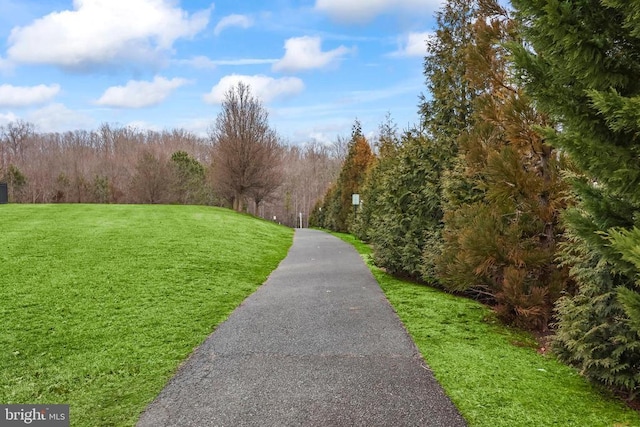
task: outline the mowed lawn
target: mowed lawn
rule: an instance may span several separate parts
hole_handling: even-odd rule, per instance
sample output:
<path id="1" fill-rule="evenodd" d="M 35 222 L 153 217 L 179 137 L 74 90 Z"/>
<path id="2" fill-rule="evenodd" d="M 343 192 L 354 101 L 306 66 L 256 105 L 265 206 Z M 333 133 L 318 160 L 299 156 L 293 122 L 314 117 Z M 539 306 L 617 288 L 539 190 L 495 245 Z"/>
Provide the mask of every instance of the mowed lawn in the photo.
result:
<path id="1" fill-rule="evenodd" d="M 532 426 L 593 427 L 640 427 L 640 415 L 604 389 L 590 384 L 573 369 L 561 363 L 551 355 L 542 355 L 537 352 L 537 343 L 530 334 L 507 327 L 498 322 L 492 310 L 478 302 L 448 294 L 430 287 L 395 278 L 374 265 L 371 259 L 371 248 L 350 235 L 334 233 L 354 246 L 361 254 L 436 377 L 471 427 L 528 427 Z"/>
<path id="2" fill-rule="evenodd" d="M 71 426 L 98 426 L 133 425 L 148 403 L 153 400 L 184 359 L 249 295 L 259 287 L 287 253 L 294 233 L 290 229 L 226 210 L 208 207 L 131 205 L 0 205 L 0 403 L 66 403 L 71 404 Z"/>

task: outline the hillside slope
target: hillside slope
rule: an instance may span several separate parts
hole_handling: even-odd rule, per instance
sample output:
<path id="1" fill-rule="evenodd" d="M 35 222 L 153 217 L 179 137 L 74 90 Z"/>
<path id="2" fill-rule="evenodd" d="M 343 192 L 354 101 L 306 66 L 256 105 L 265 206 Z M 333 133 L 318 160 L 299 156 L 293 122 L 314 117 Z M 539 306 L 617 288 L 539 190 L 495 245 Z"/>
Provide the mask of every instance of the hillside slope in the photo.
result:
<path id="1" fill-rule="evenodd" d="M 2 205 L 0 209 L 2 228 L 0 235 L 0 317 L 2 321 L 0 331 L 0 403 L 70 403 L 72 425 L 132 425 L 146 405 L 154 398 L 182 361 L 235 307 L 258 287 L 285 256 L 292 241 L 292 230 L 262 220 L 216 208 L 191 206 L 124 205 Z"/>

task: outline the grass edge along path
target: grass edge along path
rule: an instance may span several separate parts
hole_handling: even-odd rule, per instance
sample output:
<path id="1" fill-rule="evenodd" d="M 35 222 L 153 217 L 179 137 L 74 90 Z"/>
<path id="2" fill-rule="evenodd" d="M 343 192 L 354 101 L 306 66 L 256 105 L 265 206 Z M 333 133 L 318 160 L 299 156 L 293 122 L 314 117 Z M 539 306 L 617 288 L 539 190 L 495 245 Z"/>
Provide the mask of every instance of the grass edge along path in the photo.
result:
<path id="1" fill-rule="evenodd" d="M 353 245 L 362 256 L 436 377 L 470 426 L 504 427 L 525 426 L 608 426 L 612 427 L 640 426 L 640 414 L 632 410 L 605 390 L 590 384 L 573 369 L 559 362 L 552 355 L 542 355 L 537 352 L 537 344 L 530 334 L 509 328 L 499 323 L 489 308 L 469 299 L 454 296 L 427 286 L 398 279 L 372 264 L 370 247 L 349 234 L 331 233 Z"/>
<path id="2" fill-rule="evenodd" d="M 248 296 L 258 288 L 286 255 L 292 242 L 293 230 L 272 223 L 223 209 L 198 206 L 125 205 L 1 205 L 0 264 L 0 403 L 70 404 L 71 426 L 132 426 L 150 402 L 154 399 L 187 356 Z"/>

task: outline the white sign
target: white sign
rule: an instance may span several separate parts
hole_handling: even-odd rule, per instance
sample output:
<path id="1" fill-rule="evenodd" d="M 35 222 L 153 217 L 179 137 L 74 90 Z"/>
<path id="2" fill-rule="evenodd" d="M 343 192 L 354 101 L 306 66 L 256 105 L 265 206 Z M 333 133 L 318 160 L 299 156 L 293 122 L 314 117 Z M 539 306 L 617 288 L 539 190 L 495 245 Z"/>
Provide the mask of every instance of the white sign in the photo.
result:
<path id="1" fill-rule="evenodd" d="M 358 194 L 352 194 L 352 205 L 356 206 L 360 204 L 360 195 Z"/>

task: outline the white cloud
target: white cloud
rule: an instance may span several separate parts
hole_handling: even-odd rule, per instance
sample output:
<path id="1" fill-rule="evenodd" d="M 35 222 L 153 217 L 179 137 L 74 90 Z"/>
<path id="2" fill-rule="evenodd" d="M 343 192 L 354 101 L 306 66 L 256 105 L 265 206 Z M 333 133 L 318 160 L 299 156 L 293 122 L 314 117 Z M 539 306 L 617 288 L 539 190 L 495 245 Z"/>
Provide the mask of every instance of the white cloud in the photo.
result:
<path id="1" fill-rule="evenodd" d="M 156 76 L 152 82 L 131 80 L 124 86 L 117 86 L 109 87 L 104 93 L 96 102 L 96 104 L 110 107 L 131 108 L 141 108 L 156 105 L 165 100 L 174 90 L 187 83 L 187 80 L 179 78 L 174 78 L 170 80 L 160 76 Z"/>
<path id="2" fill-rule="evenodd" d="M 39 131 L 48 132 L 60 132 L 77 129 L 89 128 L 95 125 L 95 121 L 90 117 L 82 113 L 70 109 L 62 104 L 54 103 L 37 110 L 30 112 L 25 119 L 35 125 Z"/>
<path id="3" fill-rule="evenodd" d="M 395 13 L 407 13 L 423 15 L 430 15 L 439 7 L 442 2 L 441 0 L 334 0 L 316 0 L 314 9 L 327 14 L 337 21 L 348 23 L 362 23 L 367 22 L 382 14 L 390 12 Z"/>
<path id="4" fill-rule="evenodd" d="M 273 71 L 279 71 L 292 72 L 311 69 L 322 68 L 333 64 L 343 56 L 352 50 L 342 46 L 328 52 L 322 52 L 321 47 L 321 37 L 315 37 L 303 36 L 305 37 L 291 38 L 285 41 L 285 53 L 284 57 L 273 65 Z"/>
<path id="5" fill-rule="evenodd" d="M 219 66 L 236 66 L 253 65 L 272 64 L 277 62 L 277 59 L 246 58 L 218 60 L 213 60 L 205 56 L 195 56 L 194 58 L 188 59 L 177 60 L 173 62 L 180 65 L 185 65 L 200 69 L 213 69 Z"/>
<path id="6" fill-rule="evenodd" d="M 212 125 L 213 121 L 211 117 L 195 117 L 197 118 L 192 118 L 178 122 L 178 127 L 185 129 L 191 132 L 200 137 L 205 138 L 208 136 L 208 132 Z"/>
<path id="7" fill-rule="evenodd" d="M 250 86 L 251 93 L 265 103 L 267 103 L 277 98 L 296 95 L 304 90 L 304 84 L 301 79 L 293 77 L 275 78 L 262 75 L 241 75 L 233 74 L 224 77 L 214 86 L 210 92 L 206 94 L 203 98 L 207 103 L 214 104 L 218 104 L 222 103 L 228 90 L 240 82 L 242 82 Z"/>
<path id="8" fill-rule="evenodd" d="M 312 141 L 316 141 L 324 145 L 329 146 L 335 141 L 337 135 L 345 130 L 345 126 L 341 126 L 340 132 L 331 133 L 315 131 L 309 132 L 305 134 L 301 132 L 294 135 L 298 138 L 298 140 L 306 141 L 310 140 Z M 347 124 L 346 129 L 349 129 Z"/>
<path id="9" fill-rule="evenodd" d="M 9 122 L 14 122 L 18 120 L 19 118 L 18 116 L 11 112 L 7 112 L 9 113 L 0 113 L 0 126 L 2 126 L 11 123 Z"/>
<path id="10" fill-rule="evenodd" d="M 244 29 L 248 28 L 253 25 L 253 21 L 248 17 L 244 15 L 232 14 L 221 19 L 216 26 L 213 33 L 217 36 L 225 29 L 231 27 L 239 27 Z"/>
<path id="11" fill-rule="evenodd" d="M 192 37 L 202 30 L 208 25 L 211 8 L 199 11 L 190 15 L 175 5 L 175 0 L 74 0 L 74 9 L 51 13 L 34 21 L 26 26 L 13 28 L 9 37 L 8 59 L 20 63 L 42 63 L 80 70 L 107 64 L 112 65 L 124 60 L 139 63 L 154 62 L 171 51 L 173 43 L 178 39 Z"/>
<path id="12" fill-rule="evenodd" d="M 60 92 L 60 87 L 58 84 L 48 85 L 43 84 L 35 86 L 14 86 L 6 84 L 2 84 L 0 87 L 0 107 L 24 107 L 32 105 L 42 104 L 50 101 Z"/>
<path id="13" fill-rule="evenodd" d="M 435 33 L 431 32 L 412 32 L 402 37 L 399 41 L 399 46 L 398 50 L 390 54 L 391 56 L 404 57 L 424 57 L 427 52 L 426 41 Z"/>
<path id="14" fill-rule="evenodd" d="M 182 65 L 186 65 L 198 69 L 215 69 L 217 65 L 214 61 L 207 57 L 202 55 L 201 55 L 188 59 L 176 60 L 175 63 Z"/>
<path id="15" fill-rule="evenodd" d="M 272 64 L 277 62 L 277 59 L 259 58 L 238 58 L 240 59 L 217 60 L 212 60 L 213 63 L 217 65 L 241 66 L 246 65 L 253 65 Z"/>

